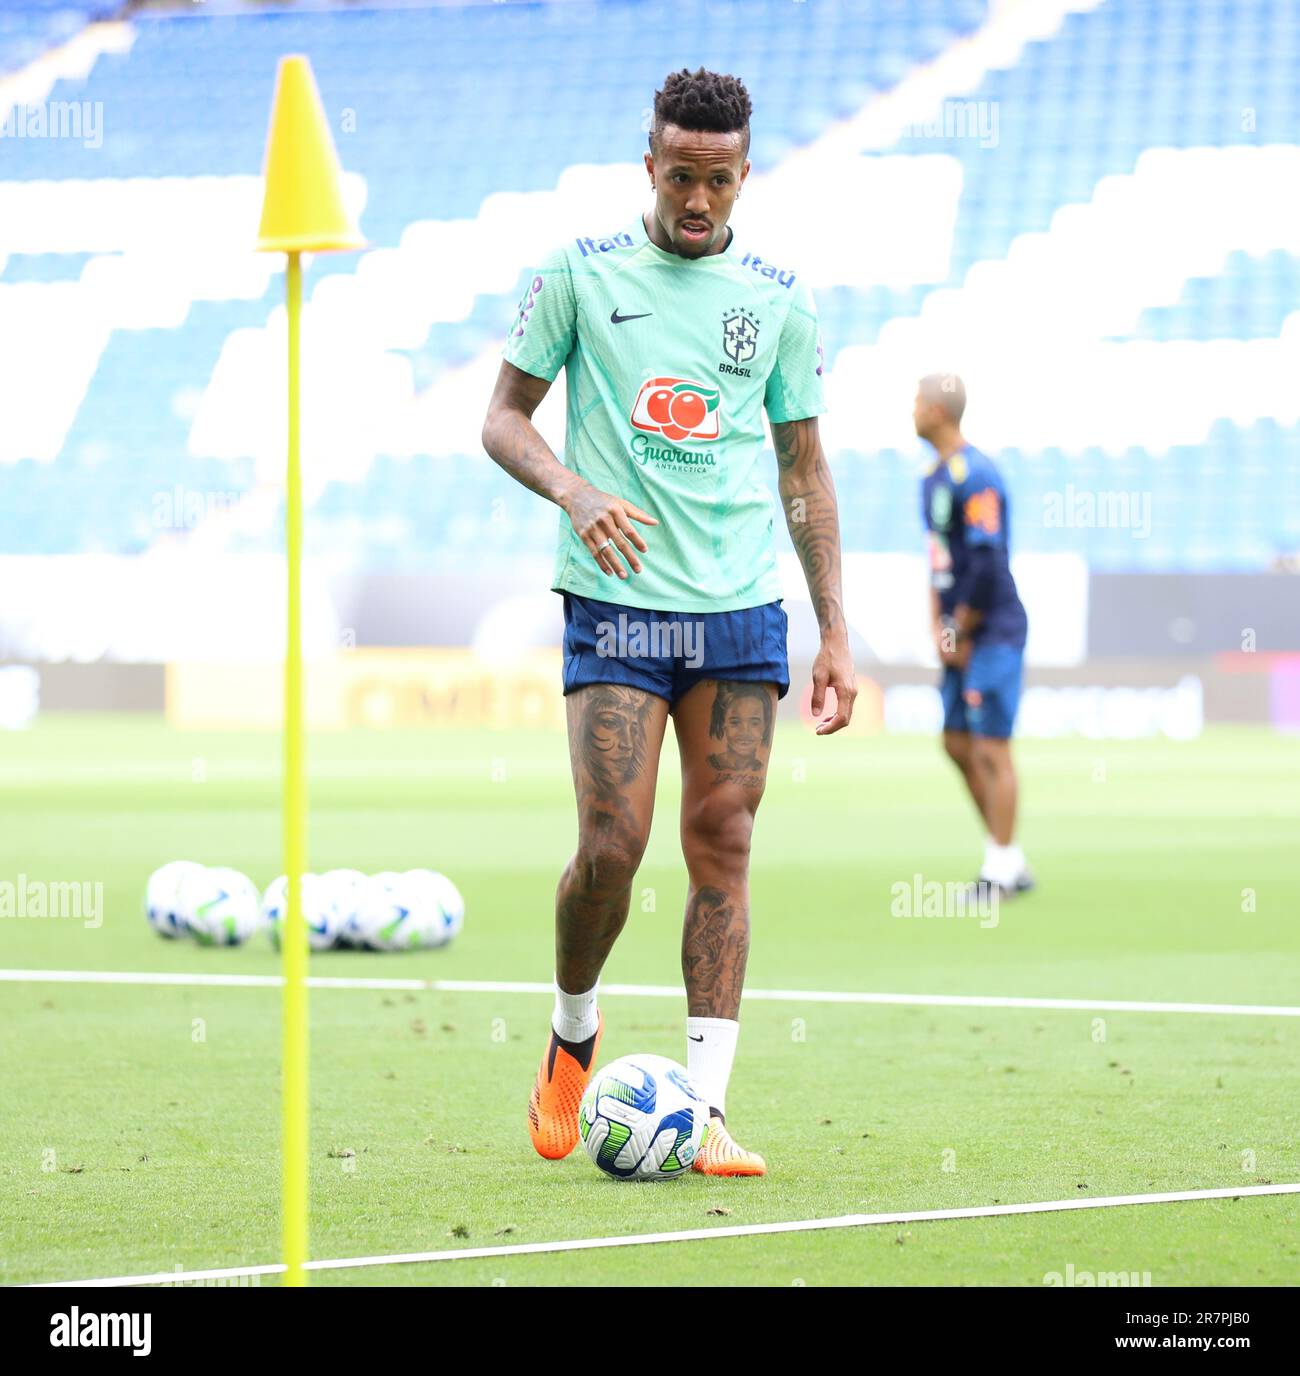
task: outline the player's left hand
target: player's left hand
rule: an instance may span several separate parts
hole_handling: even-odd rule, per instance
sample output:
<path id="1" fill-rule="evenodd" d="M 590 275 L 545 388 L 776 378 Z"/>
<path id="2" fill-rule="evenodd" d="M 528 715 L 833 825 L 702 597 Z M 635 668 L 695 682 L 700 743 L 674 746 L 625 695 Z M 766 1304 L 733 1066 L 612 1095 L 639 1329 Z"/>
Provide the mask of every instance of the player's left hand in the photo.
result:
<path id="1" fill-rule="evenodd" d="M 812 674 L 813 691 L 810 706 L 814 717 L 820 717 L 824 709 L 827 689 L 831 689 L 835 692 L 836 710 L 833 715 L 819 722 L 815 729 L 818 735 L 832 734 L 850 723 L 857 691 L 856 678 L 845 631 L 823 636 L 820 649 L 813 663 Z"/>

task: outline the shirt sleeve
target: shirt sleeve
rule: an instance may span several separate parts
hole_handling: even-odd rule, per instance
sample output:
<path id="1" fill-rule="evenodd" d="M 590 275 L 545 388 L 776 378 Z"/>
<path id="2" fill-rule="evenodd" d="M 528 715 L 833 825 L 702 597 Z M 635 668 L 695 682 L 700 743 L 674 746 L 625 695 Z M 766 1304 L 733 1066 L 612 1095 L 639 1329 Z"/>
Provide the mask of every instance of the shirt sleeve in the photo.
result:
<path id="1" fill-rule="evenodd" d="M 985 544 L 974 546 L 970 549 L 964 575 L 956 590 L 954 605 L 966 605 L 977 611 L 986 612 L 992 605 L 996 574 L 996 556 L 991 546 Z"/>
<path id="2" fill-rule="evenodd" d="M 1002 499 L 996 483 L 977 476 L 970 476 L 953 496 L 959 501 L 967 548 L 987 547 L 994 548 L 1002 544 Z"/>
<path id="3" fill-rule="evenodd" d="M 567 256 L 562 248 L 547 257 L 530 278 L 520 302 L 503 351 L 504 359 L 529 374 L 551 381 L 556 377 L 572 350 L 576 335 L 576 300 Z"/>
<path id="4" fill-rule="evenodd" d="M 815 417 L 825 412 L 823 384 L 824 360 L 815 305 L 811 290 L 800 282 L 792 289 L 795 293 L 779 337 L 775 364 L 767 380 L 764 402 L 770 421 L 778 423 Z"/>
<path id="5" fill-rule="evenodd" d="M 997 484 L 989 479 L 989 475 L 977 473 L 968 474 L 953 494 L 961 514 L 968 558 L 964 575 L 956 594 L 957 603 L 967 605 L 978 611 L 987 611 L 991 604 L 995 582 L 996 549 L 1002 541 L 1001 496 Z"/>

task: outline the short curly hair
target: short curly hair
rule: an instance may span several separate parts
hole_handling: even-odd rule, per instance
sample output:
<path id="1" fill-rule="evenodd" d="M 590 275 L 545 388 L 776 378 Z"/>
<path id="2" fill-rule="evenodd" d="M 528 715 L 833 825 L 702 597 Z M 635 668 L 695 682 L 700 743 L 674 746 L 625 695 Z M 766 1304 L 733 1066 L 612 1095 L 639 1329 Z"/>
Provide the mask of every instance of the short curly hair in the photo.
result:
<path id="1" fill-rule="evenodd" d="M 684 68 L 667 76 L 661 89 L 655 92 L 653 122 L 649 135 L 652 152 L 656 132 L 664 125 L 671 124 L 686 130 L 742 134 L 743 151 L 747 154 L 749 146 L 749 122 L 753 106 L 744 83 L 734 76 L 708 71 L 702 67 L 694 72 Z"/>

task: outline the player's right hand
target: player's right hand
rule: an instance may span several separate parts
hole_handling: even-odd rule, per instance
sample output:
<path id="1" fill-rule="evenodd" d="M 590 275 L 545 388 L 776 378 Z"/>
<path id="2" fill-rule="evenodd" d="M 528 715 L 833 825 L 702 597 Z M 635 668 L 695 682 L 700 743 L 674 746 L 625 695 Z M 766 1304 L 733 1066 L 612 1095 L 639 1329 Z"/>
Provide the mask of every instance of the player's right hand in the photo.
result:
<path id="1" fill-rule="evenodd" d="M 603 573 L 625 579 L 629 576 L 623 560 L 635 574 L 643 571 L 636 552 L 647 553 L 649 548 L 631 522 L 636 521 L 649 525 L 658 525 L 658 520 L 626 500 L 611 495 L 587 484 L 564 504 L 574 529 L 592 554 Z"/>

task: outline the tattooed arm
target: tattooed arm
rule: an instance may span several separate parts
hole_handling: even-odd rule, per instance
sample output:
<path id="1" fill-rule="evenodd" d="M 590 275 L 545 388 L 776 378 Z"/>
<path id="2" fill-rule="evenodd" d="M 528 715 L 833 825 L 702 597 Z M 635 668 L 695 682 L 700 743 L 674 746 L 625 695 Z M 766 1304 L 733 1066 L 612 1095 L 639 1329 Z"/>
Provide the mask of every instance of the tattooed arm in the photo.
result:
<path id="1" fill-rule="evenodd" d="M 801 561 L 821 633 L 821 646 L 813 667 L 812 713 L 818 717 L 823 710 L 827 687 L 835 690 L 837 711 L 817 726 L 817 734 L 831 734 L 849 723 L 856 694 L 856 679 L 849 650 L 842 598 L 838 511 L 832 478 L 821 444 L 816 417 L 771 425 L 779 466 L 779 489 L 791 537 Z"/>
<path id="2" fill-rule="evenodd" d="M 633 504 L 600 491 L 558 460 L 532 422 L 532 416 L 552 384 L 503 361 L 482 432 L 482 443 L 489 456 L 511 476 L 536 493 L 559 505 L 569 516 L 575 530 L 604 572 L 626 580 L 627 570 L 617 556 L 620 552 L 635 573 L 643 571 L 636 552 L 647 553 L 647 546 L 632 521 L 656 526 L 657 520 Z"/>

